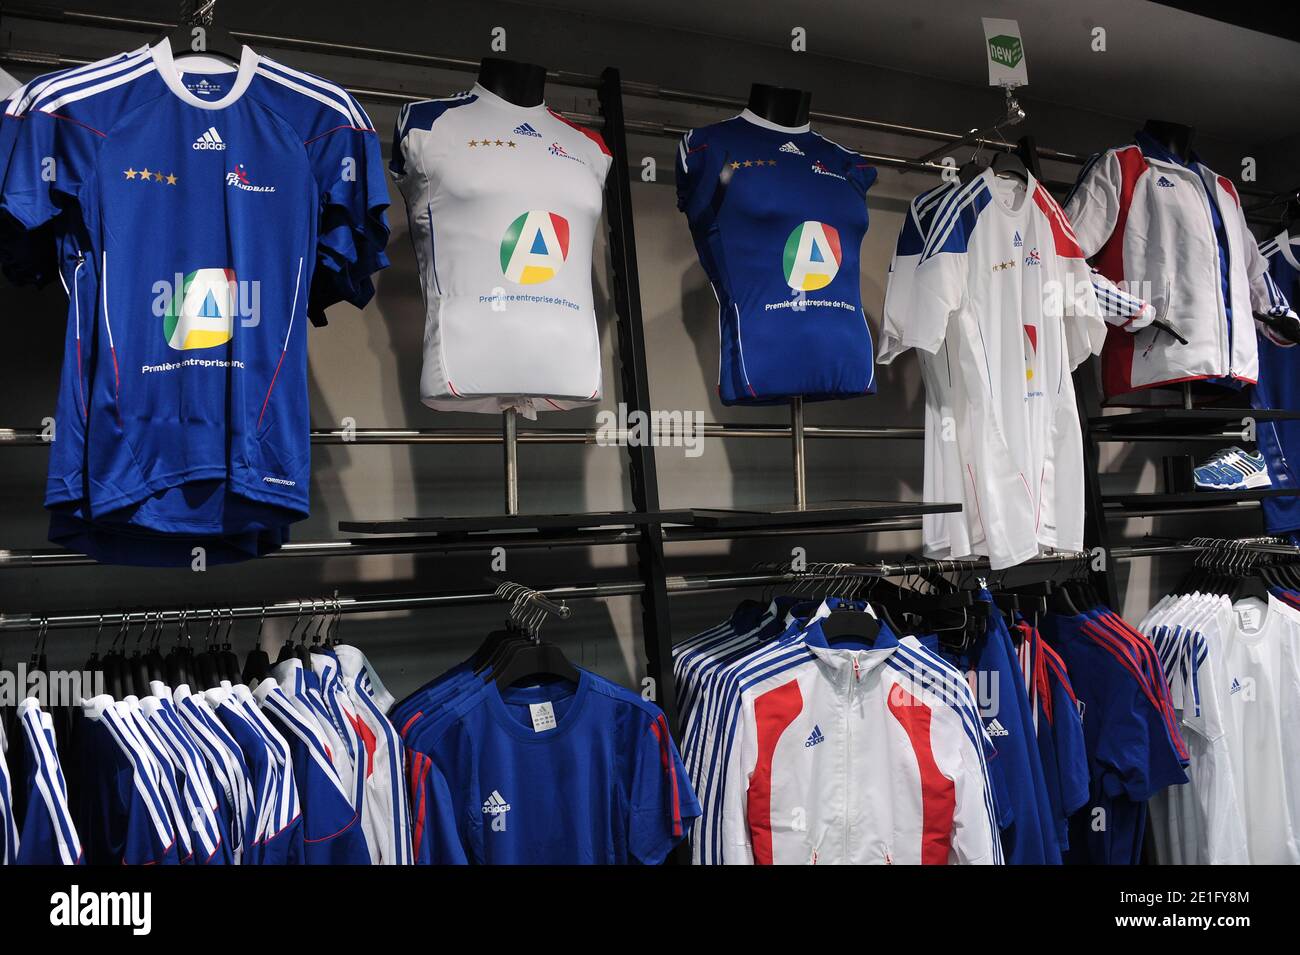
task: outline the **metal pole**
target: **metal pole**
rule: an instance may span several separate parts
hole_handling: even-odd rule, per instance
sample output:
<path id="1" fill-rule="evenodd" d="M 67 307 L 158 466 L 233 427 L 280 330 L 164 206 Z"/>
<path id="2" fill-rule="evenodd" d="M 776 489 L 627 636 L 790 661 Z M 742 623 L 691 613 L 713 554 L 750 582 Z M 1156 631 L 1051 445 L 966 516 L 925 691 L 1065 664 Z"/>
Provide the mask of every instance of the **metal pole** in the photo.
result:
<path id="1" fill-rule="evenodd" d="M 807 510 L 806 469 L 803 398 L 795 395 L 790 401 L 793 460 L 794 500 L 798 510 Z"/>
<path id="2" fill-rule="evenodd" d="M 503 414 L 503 424 L 502 435 L 504 454 L 505 476 L 505 506 L 507 515 L 517 515 L 519 511 L 518 494 L 519 490 L 517 444 L 517 409 L 509 408 Z"/>

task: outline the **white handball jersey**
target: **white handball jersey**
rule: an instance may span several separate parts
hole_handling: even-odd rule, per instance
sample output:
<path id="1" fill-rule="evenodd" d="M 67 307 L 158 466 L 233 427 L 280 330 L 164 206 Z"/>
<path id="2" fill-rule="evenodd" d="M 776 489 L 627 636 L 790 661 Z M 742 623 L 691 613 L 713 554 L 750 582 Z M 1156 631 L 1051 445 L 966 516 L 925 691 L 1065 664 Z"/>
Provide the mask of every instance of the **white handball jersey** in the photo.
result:
<path id="1" fill-rule="evenodd" d="M 611 156 L 599 134 L 570 123 L 543 105 L 521 108 L 477 85 L 469 92 L 451 98 L 413 103 L 399 111 L 390 167 L 406 203 L 426 307 L 421 400 L 435 409 L 493 412 L 514 408 L 530 417 L 543 410 L 564 410 L 595 402 L 601 396 L 601 361 L 591 279 L 593 245 Z"/>
<path id="2" fill-rule="evenodd" d="M 920 257 L 886 310 L 880 361 L 886 364 L 910 347 L 936 357 L 924 366 L 927 388 L 927 445 L 927 491 L 964 504 L 963 514 L 927 525 L 926 551 L 935 556 L 988 555 L 994 568 L 1011 566 L 1036 555 L 1043 548 L 1082 549 L 1084 504 L 1082 438 L 1070 372 L 1090 354 L 1099 354 L 1106 328 L 1092 273 L 1058 204 L 1031 175 L 1027 186 L 1006 181 L 987 170 L 964 187 L 949 189 L 934 209 Z M 898 282 L 912 264 L 896 257 L 890 284 Z M 963 488 L 957 497 L 953 475 Z"/>

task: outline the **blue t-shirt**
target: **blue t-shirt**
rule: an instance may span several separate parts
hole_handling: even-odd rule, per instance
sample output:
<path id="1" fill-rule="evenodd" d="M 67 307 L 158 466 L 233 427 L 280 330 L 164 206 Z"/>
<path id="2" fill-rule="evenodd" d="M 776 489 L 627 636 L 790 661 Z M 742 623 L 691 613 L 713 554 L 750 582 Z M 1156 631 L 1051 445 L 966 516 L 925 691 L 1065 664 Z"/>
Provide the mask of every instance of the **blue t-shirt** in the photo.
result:
<path id="1" fill-rule="evenodd" d="M 426 740 L 429 774 L 437 779 L 434 789 L 451 797 L 428 808 L 427 824 L 433 830 L 434 862 L 469 862 L 483 864 L 659 864 L 684 834 L 687 822 L 701 812 L 661 711 L 637 695 L 585 670 L 576 685 L 565 681 L 499 691 L 491 682 L 432 740 Z"/>
<path id="2" fill-rule="evenodd" d="M 1043 621 L 1043 633 L 1066 664 L 1075 694 L 1083 706 L 1082 721 L 1090 771 L 1090 803 L 1070 819 L 1069 848 L 1064 861 L 1074 864 L 1136 864 L 1140 859 L 1146 819 L 1146 802 L 1161 789 L 1187 781 L 1183 763 L 1171 739 L 1165 717 L 1151 700 L 1151 691 L 1122 650 L 1085 632 L 1085 626 L 1096 624 L 1088 614 L 1072 616 L 1049 614 Z"/>
<path id="3" fill-rule="evenodd" d="M 855 397 L 875 392 L 872 338 L 861 303 L 859 269 L 860 247 L 868 226 L 866 195 L 877 173 L 862 157 L 807 129 L 779 127 L 746 111 L 730 120 L 689 131 L 680 143 L 677 167 L 678 207 L 687 215 L 699 258 L 718 298 L 720 338 L 719 395 L 724 404 L 758 404 L 784 401 L 794 396 L 816 399 Z"/>
<path id="4" fill-rule="evenodd" d="M 1055 829 L 1025 683 L 1010 634 L 1000 613 L 991 607 L 987 630 L 969 659 L 957 661 L 962 670 L 974 669 L 976 677 L 975 693 L 983 724 L 996 752 L 988 763 L 998 805 L 1004 855 L 1008 864 L 1061 864 L 1060 848 Z"/>
<path id="5" fill-rule="evenodd" d="M 341 88 L 245 50 L 237 71 L 200 75 L 161 43 L 118 59 L 95 75 L 72 73 L 33 98 L 14 143 L 0 196 L 0 217 L 33 233 L 53 223 L 70 306 L 45 506 L 101 526 L 240 540 L 255 554 L 257 536 L 307 516 L 310 473 L 306 330 L 335 301 L 364 305 L 374 292 L 367 276 L 385 264 L 387 190 L 377 136 L 360 105 Z"/>

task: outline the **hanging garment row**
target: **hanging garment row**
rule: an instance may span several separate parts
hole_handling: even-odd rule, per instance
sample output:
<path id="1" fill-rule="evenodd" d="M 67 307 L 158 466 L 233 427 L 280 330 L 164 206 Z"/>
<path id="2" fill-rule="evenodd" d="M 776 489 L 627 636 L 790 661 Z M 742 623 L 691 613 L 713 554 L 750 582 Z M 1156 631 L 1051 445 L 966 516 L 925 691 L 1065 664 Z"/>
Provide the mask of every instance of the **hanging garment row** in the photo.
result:
<path id="1" fill-rule="evenodd" d="M 690 835 L 694 860 L 705 863 L 1135 864 L 1142 854 L 1147 800 L 1166 787 L 1186 782 L 1187 758 L 1156 651 L 1148 640 L 1108 608 L 1081 575 L 1087 561 L 1078 559 L 1065 582 L 989 588 L 968 569 L 950 580 L 960 563 L 937 561 L 901 583 L 856 577 L 852 569 L 810 574 L 801 587 L 765 602 L 744 601 L 726 622 L 674 647 L 674 666 L 684 723 L 683 754 L 703 810 Z"/>
<path id="2" fill-rule="evenodd" d="M 290 637 L 273 666 L 260 648 L 250 652 L 244 671 L 265 674 L 242 683 L 228 645 L 208 642 L 197 655 L 183 623 L 170 650 L 153 641 L 128 659 L 115 646 L 104 658 L 87 660 L 86 673 L 102 668 L 110 691 L 74 702 L 42 703 L 32 696 L 0 713 L 0 791 L 4 803 L 2 861 L 19 864 L 410 864 L 411 834 L 401 741 L 385 714 L 394 702 L 361 650 L 333 640 L 320 618 L 310 643 Z M 47 670 L 42 643 L 30 664 Z"/>
<path id="3" fill-rule="evenodd" d="M 1263 555 L 1235 542 L 1210 542 L 1186 580 L 1153 607 L 1139 627 L 1156 646 L 1178 718 L 1178 727 L 1191 758 L 1188 786 L 1164 791 L 1151 804 L 1152 830 L 1158 861 L 1173 864 L 1300 864 L 1300 754 L 1294 729 L 1300 716 L 1300 569 L 1294 556 Z"/>

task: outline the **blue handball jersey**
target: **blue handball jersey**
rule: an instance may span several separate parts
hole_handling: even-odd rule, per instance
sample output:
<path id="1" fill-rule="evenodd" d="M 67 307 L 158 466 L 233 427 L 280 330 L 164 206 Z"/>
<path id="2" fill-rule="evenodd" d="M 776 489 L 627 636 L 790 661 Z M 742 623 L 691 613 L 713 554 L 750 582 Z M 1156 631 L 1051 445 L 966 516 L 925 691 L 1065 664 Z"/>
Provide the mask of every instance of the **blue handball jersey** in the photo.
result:
<path id="1" fill-rule="evenodd" d="M 387 192 L 377 136 L 362 108 L 342 88 L 244 49 L 237 69 L 212 70 L 214 61 L 174 61 L 165 43 L 58 76 L 30 100 L 6 170 L 0 212 L 31 234 L 52 222 L 58 231 L 62 277 L 69 292 L 69 314 L 46 507 L 95 524 L 176 535 L 242 536 L 253 553 L 257 537 L 307 516 L 310 471 L 306 335 L 308 323 L 324 324 L 323 308 L 340 300 L 363 306 L 374 292 L 368 275 L 385 265 Z"/>
<path id="2" fill-rule="evenodd" d="M 865 197 L 877 172 L 860 156 L 811 131 L 808 126 L 782 128 L 746 110 L 730 120 L 689 131 L 680 142 L 677 169 L 678 206 L 687 216 L 699 257 L 718 298 L 720 342 L 719 393 L 724 404 L 769 403 L 800 396 L 810 399 L 846 398 L 875 393 L 873 343 L 861 301 L 859 273 L 860 247 L 869 224 Z"/>
<path id="3" fill-rule="evenodd" d="M 426 816 L 434 863 L 527 864 L 659 864 L 683 837 L 687 824 L 701 812 L 661 710 L 636 694 L 582 670 L 578 681 L 499 690 L 491 682 L 452 718 L 436 738 L 425 741 L 429 773 L 437 773 L 436 798 Z"/>
<path id="4" fill-rule="evenodd" d="M 1291 343 L 1261 333 L 1257 336 L 1259 359 L 1259 378 L 1252 394 L 1252 405 L 1258 409 L 1300 409 L 1300 348 Z M 1300 461 L 1300 420 L 1261 421 L 1257 428 L 1258 449 L 1264 454 L 1272 486 L 1280 488 L 1300 488 L 1300 474 L 1295 463 Z M 1300 296 L 1300 238 L 1293 238 L 1286 231 L 1260 244 L 1260 251 L 1269 265 L 1265 280 L 1274 312 L 1283 311 Z M 1275 533 L 1300 531 L 1300 496 L 1266 497 L 1263 506 L 1268 530 Z"/>

